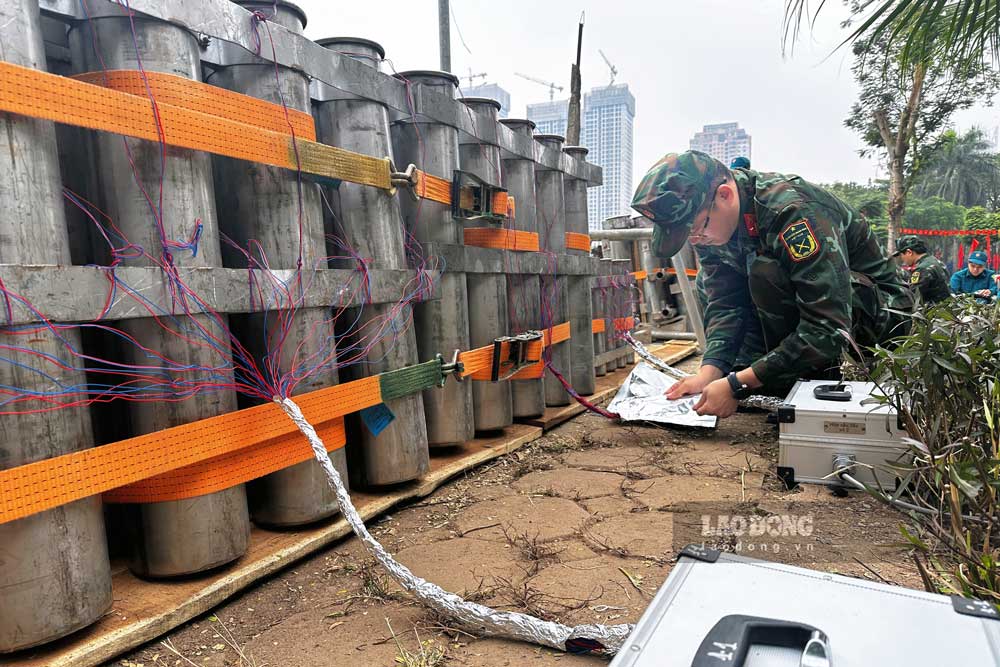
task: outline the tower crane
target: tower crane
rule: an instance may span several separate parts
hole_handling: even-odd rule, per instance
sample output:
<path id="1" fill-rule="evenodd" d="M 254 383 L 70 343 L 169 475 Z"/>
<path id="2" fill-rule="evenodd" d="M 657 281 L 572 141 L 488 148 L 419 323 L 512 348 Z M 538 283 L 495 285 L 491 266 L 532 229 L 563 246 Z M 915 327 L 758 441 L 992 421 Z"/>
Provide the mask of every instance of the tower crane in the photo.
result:
<path id="1" fill-rule="evenodd" d="M 479 78 L 485 79 L 487 77 L 487 73 L 481 73 L 473 74 L 471 66 L 469 69 L 469 74 L 460 78 L 468 79 L 468 87 L 474 87 L 474 79 Z"/>
<path id="2" fill-rule="evenodd" d="M 551 102 L 554 98 L 555 91 L 563 92 L 564 88 L 552 82 L 547 81 L 521 73 L 515 71 L 515 75 L 519 77 L 545 86 L 549 87 L 550 100 Z"/>
<path id="3" fill-rule="evenodd" d="M 613 84 L 618 71 L 613 65 L 605 54 L 602 49 L 598 49 L 599 53 L 610 71 L 610 81 L 608 86 L 609 88 Z"/>

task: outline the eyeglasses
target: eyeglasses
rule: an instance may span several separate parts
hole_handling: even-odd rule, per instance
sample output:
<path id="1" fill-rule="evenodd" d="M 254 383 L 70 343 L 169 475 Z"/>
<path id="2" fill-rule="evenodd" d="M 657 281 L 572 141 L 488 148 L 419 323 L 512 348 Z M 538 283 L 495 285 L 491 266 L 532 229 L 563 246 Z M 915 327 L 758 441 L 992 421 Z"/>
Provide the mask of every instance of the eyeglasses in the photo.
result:
<path id="1" fill-rule="evenodd" d="M 688 236 L 689 241 L 696 242 L 699 240 L 706 238 L 706 233 L 711 220 L 711 216 L 719 189 L 722 184 L 718 185 L 713 193 L 706 217 L 703 223 L 698 226 L 698 232 L 693 231 Z"/>

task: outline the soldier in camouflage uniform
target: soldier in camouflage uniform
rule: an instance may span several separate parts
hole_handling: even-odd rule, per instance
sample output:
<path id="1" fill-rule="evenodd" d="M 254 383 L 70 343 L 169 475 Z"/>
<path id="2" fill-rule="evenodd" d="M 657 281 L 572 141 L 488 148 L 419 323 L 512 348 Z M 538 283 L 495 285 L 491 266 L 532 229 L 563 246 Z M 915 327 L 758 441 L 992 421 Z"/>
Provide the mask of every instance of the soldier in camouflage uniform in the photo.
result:
<path id="1" fill-rule="evenodd" d="M 713 315 L 705 357 L 717 363 L 704 363 L 699 373 L 678 383 L 667 393 L 670 398 L 702 392 L 695 411 L 724 417 L 734 413 L 738 398 L 759 386 L 773 392 L 786 390 L 800 376 L 836 373 L 846 342 L 839 330 L 848 330 L 859 345 L 870 346 L 906 332 L 908 319 L 891 311 L 910 311 L 913 298 L 863 219 L 831 194 L 797 177 L 739 169 L 732 171 L 706 154 L 690 151 L 665 156 L 642 178 L 631 206 L 654 222 L 653 250 L 659 257 L 671 258 L 689 238 L 694 245 L 709 246 L 715 251 L 702 257 L 706 292 Z M 767 352 L 742 371 L 725 373 L 734 362 L 755 306 L 759 316 Z M 733 240 L 755 254 L 749 261 L 734 260 L 725 250 Z"/>
<path id="2" fill-rule="evenodd" d="M 721 261 L 746 274 L 755 255 L 754 247 L 741 242 L 735 234 L 726 245 L 716 247 L 699 245 L 694 247 L 699 259 L 700 266 L 696 279 L 696 287 L 702 311 L 705 332 L 712 330 L 712 322 L 725 315 L 725 311 L 721 311 L 718 303 L 710 305 L 704 283 L 705 272 L 703 268 L 706 261 Z M 715 366 L 726 373 L 730 370 L 742 370 L 765 353 L 763 334 L 755 307 L 751 306 L 747 315 L 745 328 L 738 337 L 742 342 L 731 365 L 724 360 L 707 356 L 703 358 L 703 363 Z M 750 161 L 744 157 L 738 157 L 730 163 L 730 169 L 750 169 Z"/>
<path id="3" fill-rule="evenodd" d="M 928 254 L 928 249 L 925 244 L 918 236 L 912 235 L 900 237 L 892 257 L 899 257 L 905 266 L 912 267 L 908 277 L 908 283 L 915 296 L 919 296 L 921 302 L 930 304 L 945 300 L 950 297 L 949 274 L 943 263 L 932 255 Z"/>

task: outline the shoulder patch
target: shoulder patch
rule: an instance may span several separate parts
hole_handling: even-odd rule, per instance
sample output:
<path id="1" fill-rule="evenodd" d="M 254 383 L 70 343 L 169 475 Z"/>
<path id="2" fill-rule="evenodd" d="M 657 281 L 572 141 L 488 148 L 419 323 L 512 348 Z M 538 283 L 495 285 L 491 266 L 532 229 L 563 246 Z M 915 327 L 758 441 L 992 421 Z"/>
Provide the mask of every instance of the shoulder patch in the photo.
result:
<path id="1" fill-rule="evenodd" d="M 813 256 L 819 252 L 820 245 L 808 221 L 804 218 L 789 225 L 780 235 L 781 240 L 793 261 L 800 262 Z"/>
<path id="2" fill-rule="evenodd" d="M 916 284 L 919 282 L 921 273 L 920 274 L 920 270 L 914 270 L 911 275 L 910 280 L 910 284 Z"/>

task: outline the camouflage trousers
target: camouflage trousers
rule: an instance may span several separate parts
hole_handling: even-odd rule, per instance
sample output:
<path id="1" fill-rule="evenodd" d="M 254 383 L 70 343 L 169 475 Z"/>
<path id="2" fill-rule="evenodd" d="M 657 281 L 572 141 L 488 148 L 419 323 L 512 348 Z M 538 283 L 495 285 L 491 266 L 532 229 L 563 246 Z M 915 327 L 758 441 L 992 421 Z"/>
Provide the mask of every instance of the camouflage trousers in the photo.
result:
<path id="1" fill-rule="evenodd" d="M 752 320 L 748 325 L 741 345 L 733 365 L 733 370 L 741 370 L 747 367 L 766 352 L 760 321 L 755 306 L 752 310 Z M 703 272 L 699 271 L 696 278 L 695 284 L 703 318 L 704 329 L 708 331 L 710 327 L 710 320 L 708 312 L 708 301 L 704 286 Z"/>
<path id="2" fill-rule="evenodd" d="M 795 296 L 795 292 L 788 275 L 777 260 L 767 257 L 757 256 L 751 265 L 749 278 L 751 295 L 758 313 L 763 334 L 764 349 L 769 351 L 775 348 L 779 342 L 795 331 L 799 323 L 799 310 Z M 852 318 L 851 335 L 861 348 L 871 347 L 907 332 L 909 321 L 903 317 L 890 313 L 886 306 L 887 298 L 869 276 L 851 271 L 852 300 Z M 799 377 L 807 379 L 841 379 L 839 358 L 826 368 L 819 368 L 807 373 L 790 373 L 773 383 L 778 392 L 787 392 Z"/>

